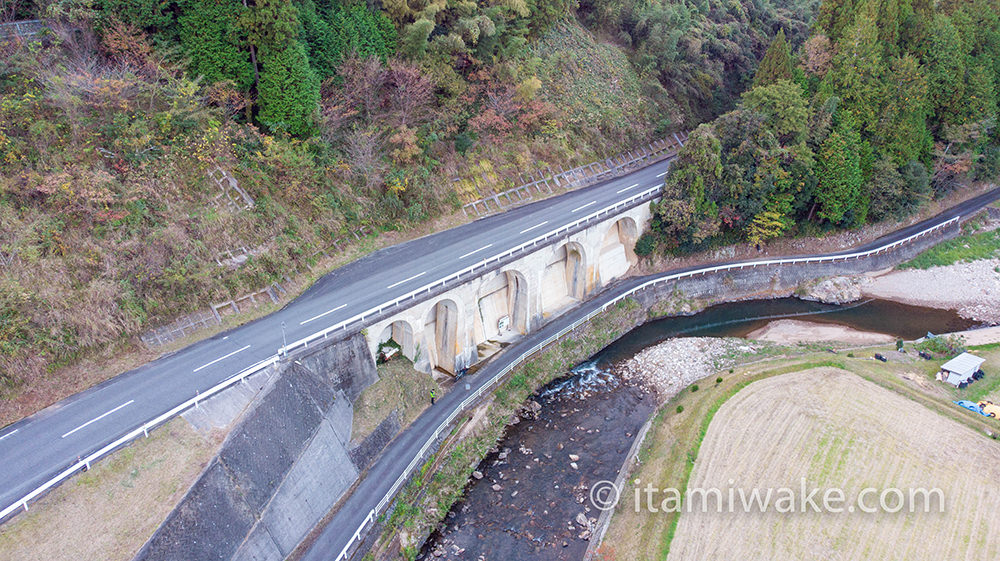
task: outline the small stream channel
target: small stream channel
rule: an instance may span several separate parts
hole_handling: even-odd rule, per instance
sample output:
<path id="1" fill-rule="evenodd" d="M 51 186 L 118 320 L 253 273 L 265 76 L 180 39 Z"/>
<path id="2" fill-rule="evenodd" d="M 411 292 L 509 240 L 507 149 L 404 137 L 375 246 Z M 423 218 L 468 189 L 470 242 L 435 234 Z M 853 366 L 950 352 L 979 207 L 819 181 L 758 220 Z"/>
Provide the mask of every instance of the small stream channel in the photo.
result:
<path id="1" fill-rule="evenodd" d="M 654 320 L 636 328 L 563 377 L 548 384 L 532 397 L 535 412 L 508 428 L 496 451 L 487 456 L 476 469 L 481 479 L 471 478 L 462 499 L 453 506 L 440 530 L 427 539 L 417 559 L 445 559 L 479 561 L 518 561 L 581 560 L 589 544 L 590 526 L 600 514 L 588 503 L 589 486 L 601 480 L 614 480 L 639 431 L 656 408 L 656 396 L 611 374 L 611 366 L 668 338 L 682 336 L 742 337 L 776 319 L 796 318 L 813 322 L 838 324 L 860 330 L 878 332 L 910 340 L 927 334 L 964 330 L 976 325 L 953 312 L 878 300 L 838 306 L 787 298 L 729 303 L 710 307 L 695 315 Z"/>

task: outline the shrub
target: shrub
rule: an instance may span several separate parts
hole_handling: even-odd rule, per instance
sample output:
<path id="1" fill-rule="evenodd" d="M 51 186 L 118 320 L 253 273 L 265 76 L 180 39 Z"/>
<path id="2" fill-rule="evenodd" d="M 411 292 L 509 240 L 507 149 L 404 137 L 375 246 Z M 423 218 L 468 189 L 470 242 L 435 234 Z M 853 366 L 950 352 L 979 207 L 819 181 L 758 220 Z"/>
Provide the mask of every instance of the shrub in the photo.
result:
<path id="1" fill-rule="evenodd" d="M 716 384 L 721 384 L 723 380 L 723 378 L 721 377 L 717 377 L 716 380 Z"/>
<path id="2" fill-rule="evenodd" d="M 691 392 L 696 392 L 699 390 L 699 386 L 696 384 L 695 384 L 691 386 Z"/>
<path id="3" fill-rule="evenodd" d="M 684 410 L 684 409 L 683 405 L 678 405 L 676 409 L 676 411 L 678 414 L 683 412 Z"/>
<path id="4" fill-rule="evenodd" d="M 654 235 L 648 232 L 646 232 L 640 236 L 635 245 L 634 250 L 637 256 L 644 257 L 650 255 L 655 251 L 657 243 Z"/>

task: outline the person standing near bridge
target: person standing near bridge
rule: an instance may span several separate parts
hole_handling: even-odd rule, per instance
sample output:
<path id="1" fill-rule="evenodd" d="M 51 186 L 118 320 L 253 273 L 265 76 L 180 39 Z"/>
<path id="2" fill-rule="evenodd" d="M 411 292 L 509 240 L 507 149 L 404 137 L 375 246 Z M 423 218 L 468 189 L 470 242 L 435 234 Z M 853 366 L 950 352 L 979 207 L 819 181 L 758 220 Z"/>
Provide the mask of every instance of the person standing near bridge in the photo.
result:
<path id="1" fill-rule="evenodd" d="M 429 393 L 430 397 L 430 401 L 431 405 L 434 405 L 436 396 L 436 392 L 434 388 L 431 388 Z"/>

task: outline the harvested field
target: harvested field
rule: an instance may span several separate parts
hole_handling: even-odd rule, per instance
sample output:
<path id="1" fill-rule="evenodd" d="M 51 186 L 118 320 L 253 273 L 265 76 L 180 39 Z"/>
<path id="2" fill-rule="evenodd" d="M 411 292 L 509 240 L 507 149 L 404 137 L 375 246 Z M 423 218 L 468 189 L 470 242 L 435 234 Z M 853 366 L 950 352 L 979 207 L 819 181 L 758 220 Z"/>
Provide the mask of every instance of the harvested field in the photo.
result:
<path id="1" fill-rule="evenodd" d="M 689 512 L 682 514 L 669 550 L 669 560 L 725 558 L 756 559 L 876 559 L 883 560 L 1000 559 L 1000 494 L 994 482 L 1000 477 L 1000 444 L 897 394 L 843 370 L 822 368 L 777 376 L 752 383 L 730 399 L 715 413 L 698 454 L 688 488 L 753 489 L 792 487 L 797 494 L 802 476 L 810 488 L 844 488 L 848 505 L 855 504 L 857 494 L 864 488 L 941 488 L 945 498 L 945 513 L 842 513 L 719 513 Z"/>

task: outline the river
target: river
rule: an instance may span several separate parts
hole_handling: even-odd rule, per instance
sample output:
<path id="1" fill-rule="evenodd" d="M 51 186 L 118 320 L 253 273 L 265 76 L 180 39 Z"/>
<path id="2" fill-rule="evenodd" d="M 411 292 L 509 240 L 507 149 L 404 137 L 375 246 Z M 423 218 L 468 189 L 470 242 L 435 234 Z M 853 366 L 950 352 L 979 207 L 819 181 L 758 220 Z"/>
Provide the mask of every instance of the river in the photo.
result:
<path id="1" fill-rule="evenodd" d="M 463 496 L 447 515 L 442 527 L 425 542 L 418 559 L 446 559 L 480 561 L 518 561 L 581 560 L 587 549 L 592 528 L 599 514 L 588 502 L 588 489 L 595 481 L 614 480 L 638 432 L 657 407 L 656 396 L 611 374 L 613 365 L 671 337 L 742 337 L 776 319 L 795 318 L 812 322 L 835 324 L 911 340 L 927 334 L 964 330 L 975 325 L 953 312 L 878 300 L 837 306 L 786 298 L 720 304 L 693 315 L 651 321 L 637 327 L 564 376 L 548 384 L 532 397 L 534 412 L 508 428 L 497 449 L 480 463 Z"/>

